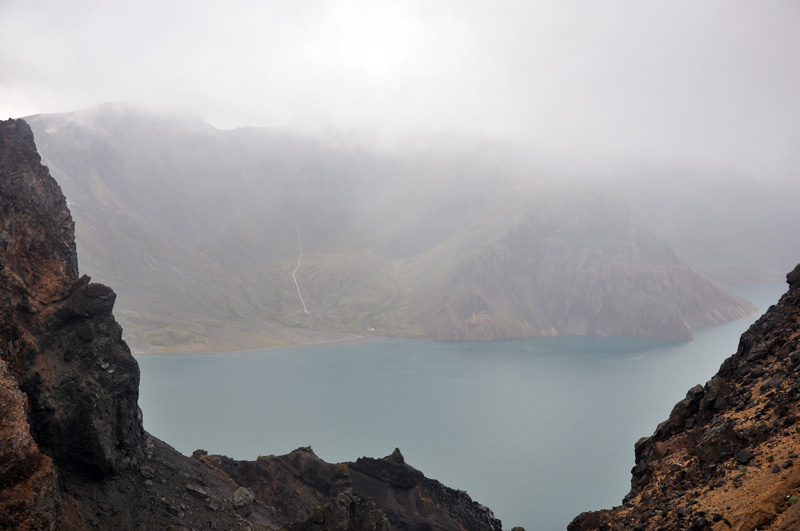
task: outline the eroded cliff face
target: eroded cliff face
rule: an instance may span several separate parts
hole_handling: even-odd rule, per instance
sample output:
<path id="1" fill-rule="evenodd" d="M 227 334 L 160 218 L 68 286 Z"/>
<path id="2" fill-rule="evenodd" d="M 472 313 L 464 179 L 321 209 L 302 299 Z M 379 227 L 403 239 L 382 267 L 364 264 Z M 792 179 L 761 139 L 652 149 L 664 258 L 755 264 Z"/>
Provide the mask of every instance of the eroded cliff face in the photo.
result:
<path id="1" fill-rule="evenodd" d="M 111 314 L 115 294 L 108 287 L 90 283 L 88 277 L 79 278 L 74 240 L 74 228 L 64 196 L 39 159 L 30 129 L 23 120 L 0 122 L 0 286 L 4 295 L 0 308 L 0 353 L 4 362 L 0 374 L 7 399 L 3 414 L 9 421 L 3 425 L 9 439 L 3 450 L 18 449 L 6 462 L 9 483 L 16 477 L 26 477 L 30 489 L 39 493 L 25 498 L 24 506 L 45 510 L 33 512 L 44 527 L 52 527 L 57 522 L 61 500 L 55 485 L 56 469 L 76 468 L 82 472 L 103 477 L 134 466 L 142 459 L 144 434 L 137 402 L 139 370 L 121 336 L 121 330 Z M 25 511 L 3 511 L 8 525 L 27 526 Z M 8 487 L 19 497 L 19 482 Z"/>
<path id="2" fill-rule="evenodd" d="M 609 511 L 582 514 L 571 523 L 569 531 L 606 530 L 672 530 L 676 529 L 752 531 L 756 529 L 785 530 L 800 529 L 800 470 L 797 464 L 800 451 L 800 268 L 799 264 L 787 277 L 789 288 L 785 295 L 742 335 L 737 352 L 723 363 L 718 373 L 704 385 L 693 387 L 651 437 L 640 440 L 635 447 L 636 466 L 632 469 L 632 488 L 621 506 Z"/>
<path id="3" fill-rule="evenodd" d="M 408 496 L 409 487 L 395 485 L 390 477 L 371 479 L 389 501 L 405 496 L 410 503 L 389 503 L 383 506 L 366 491 L 362 494 L 347 465 L 326 464 L 304 449 L 271 461 L 235 462 L 226 458 L 186 457 L 144 431 L 138 401 L 139 371 L 112 313 L 116 295 L 110 288 L 79 276 L 73 224 L 64 196 L 39 159 L 30 128 L 23 120 L 0 121 L 0 294 L 0 458 L 0 528 L 12 530 L 52 530 L 67 531 L 93 529 L 136 530 L 174 529 L 301 530 L 384 530 L 414 522 L 415 528 L 450 530 L 463 529 L 502 529 L 486 508 L 469 500 L 468 496 L 438 484 L 401 462 L 403 470 L 410 471 L 419 485 L 440 485 L 423 496 Z M 308 465 L 283 467 L 276 476 L 272 462 Z M 400 466 L 395 461 L 384 467 Z M 251 471 L 242 476 L 237 470 Z"/>

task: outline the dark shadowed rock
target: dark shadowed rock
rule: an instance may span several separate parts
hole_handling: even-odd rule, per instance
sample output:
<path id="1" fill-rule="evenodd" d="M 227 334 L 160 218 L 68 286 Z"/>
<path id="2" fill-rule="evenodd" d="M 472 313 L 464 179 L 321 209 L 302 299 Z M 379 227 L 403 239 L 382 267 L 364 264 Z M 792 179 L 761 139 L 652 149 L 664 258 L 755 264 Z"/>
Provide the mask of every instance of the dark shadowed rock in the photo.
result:
<path id="1" fill-rule="evenodd" d="M 25 395 L 18 389 L 16 379 L 9 373 L 6 362 L 0 361 L 0 529 L 55 529 L 59 516 L 61 501 L 59 493 L 56 470 L 51 459 L 41 452 L 30 433 L 26 415 L 27 403 Z"/>
<path id="2" fill-rule="evenodd" d="M 340 465 L 336 470 L 331 481 L 331 500 L 324 505 L 313 508 L 309 517 L 305 520 L 298 521 L 289 526 L 289 531 L 310 531 L 317 530 L 340 531 L 386 531 L 390 529 L 389 522 L 384 512 L 379 509 L 373 500 L 365 501 L 354 495 L 347 465 Z"/>
<path id="3" fill-rule="evenodd" d="M 142 458 L 144 433 L 138 401 L 139 368 L 121 338 L 121 329 L 112 316 L 114 293 L 110 288 L 90 283 L 88 277 L 79 278 L 73 226 L 65 199 L 45 167 L 41 166 L 30 129 L 25 122 L 10 120 L 2 124 L 0 151 L 0 172 L 3 176 L 0 186 L 0 234 L 4 234 L 5 245 L 0 249 L 0 282 L 6 294 L 3 324 L 17 337 L 8 342 L 6 357 L 22 389 L 29 397 L 31 431 L 39 446 L 61 465 L 73 464 L 89 473 L 106 475 L 138 463 Z"/>
<path id="4" fill-rule="evenodd" d="M 351 519 L 360 514 L 363 521 L 382 526 L 375 510 L 379 509 L 393 529 L 432 529 L 454 531 L 466 529 L 473 531 L 500 531 L 502 526 L 489 509 L 471 499 L 467 493 L 449 488 L 434 480 L 427 478 L 419 471 L 405 463 L 399 450 L 382 459 L 360 458 L 356 461 L 337 466 L 323 462 L 309 448 L 301 448 L 285 456 L 266 456 L 254 461 L 237 461 L 221 456 L 208 456 L 209 460 L 240 484 L 252 488 L 258 500 L 275 508 L 279 517 L 299 523 L 297 529 L 313 529 L 326 518 L 335 518 L 337 522 L 342 522 L 345 514 Z M 375 506 L 365 505 L 365 500 L 371 500 Z"/>

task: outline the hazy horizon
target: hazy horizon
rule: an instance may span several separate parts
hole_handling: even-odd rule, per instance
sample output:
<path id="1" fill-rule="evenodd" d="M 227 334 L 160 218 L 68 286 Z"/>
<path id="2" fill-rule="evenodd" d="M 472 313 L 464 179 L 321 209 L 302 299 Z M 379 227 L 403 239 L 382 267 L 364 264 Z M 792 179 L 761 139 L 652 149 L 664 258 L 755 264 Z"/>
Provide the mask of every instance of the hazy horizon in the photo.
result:
<path id="1" fill-rule="evenodd" d="M 177 2 L 109 3 L 92 0 L 68 3 L 7 1 L 0 3 L 0 66 L 5 74 L 0 83 L 0 118 L 70 111 L 109 101 L 129 101 L 196 114 L 222 130 L 243 126 L 270 127 L 391 146 L 424 138 L 463 137 L 508 142 L 590 169 L 609 162 L 647 160 L 715 168 L 762 180 L 787 179 L 799 162 L 793 146 L 800 130 L 800 67 L 793 57 L 800 44 L 800 4 L 793 2 L 669 2 L 599 4 L 595 2 L 419 2 L 249 2 L 182 4 Z"/>

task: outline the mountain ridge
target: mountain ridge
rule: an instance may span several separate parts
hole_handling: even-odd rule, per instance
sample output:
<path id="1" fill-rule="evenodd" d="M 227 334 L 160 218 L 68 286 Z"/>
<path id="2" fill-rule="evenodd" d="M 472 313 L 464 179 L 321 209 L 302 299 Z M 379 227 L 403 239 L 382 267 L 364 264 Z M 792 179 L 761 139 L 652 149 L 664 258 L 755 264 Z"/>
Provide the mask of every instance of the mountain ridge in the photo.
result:
<path id="1" fill-rule="evenodd" d="M 42 154 L 73 200 L 84 267 L 119 287 L 121 320 L 129 340 L 140 350 L 213 350 L 222 347 L 213 336 L 229 330 L 234 350 L 290 343 L 307 334 L 345 334 L 480 340 L 515 339 L 557 334 L 630 335 L 690 340 L 692 329 L 752 314 L 755 308 L 699 275 L 680 272 L 690 269 L 635 218 L 630 208 L 608 190 L 595 185 L 567 186 L 545 179 L 530 180 L 522 187 L 504 159 L 463 154 L 402 160 L 364 151 L 335 149 L 315 141 L 259 129 L 219 131 L 197 120 L 168 120 L 135 107 L 111 105 L 63 115 L 41 115 L 30 118 Z M 295 287 L 292 277 L 301 245 L 304 254 Z M 616 261 L 640 264 L 629 270 L 616 265 Z M 623 291 L 597 288 L 604 281 Z M 613 317 L 598 318 L 603 309 L 611 309 Z M 246 342 L 237 344 L 235 336 L 241 329 Z M 703 292 L 703 300 L 690 298 L 691 292 Z"/>

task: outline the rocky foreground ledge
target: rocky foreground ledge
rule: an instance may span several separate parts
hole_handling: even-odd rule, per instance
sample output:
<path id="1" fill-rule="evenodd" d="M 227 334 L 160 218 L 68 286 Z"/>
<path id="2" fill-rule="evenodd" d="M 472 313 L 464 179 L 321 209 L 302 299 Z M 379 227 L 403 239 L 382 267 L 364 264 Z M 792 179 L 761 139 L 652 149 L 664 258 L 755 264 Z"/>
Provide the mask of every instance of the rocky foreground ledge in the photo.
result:
<path id="1" fill-rule="evenodd" d="M 289 454 L 245 463 L 200 452 L 193 458 L 186 457 L 144 431 L 138 402 L 139 370 L 113 316 L 114 291 L 79 275 L 73 222 L 60 188 L 41 164 L 29 126 L 23 120 L 0 121 L 0 293 L 4 294 L 0 302 L 0 530 L 160 530 L 164 529 L 335 530 L 433 529 L 501 531 L 501 525 L 488 509 L 470 499 L 466 493 L 445 487 L 405 464 L 399 451 L 384 459 L 360 459 L 354 463 L 335 465 L 320 460 L 307 448 Z"/>
<path id="2" fill-rule="evenodd" d="M 621 506 L 612 510 L 581 514 L 569 526 L 568 531 L 613 530 L 644 530 L 747 531 L 760 530 L 787 531 L 800 529 L 800 373 L 800 268 L 799 264 L 787 277 L 789 288 L 786 294 L 741 336 L 737 352 L 723 363 L 718 373 L 708 383 L 692 388 L 651 437 L 640 440 L 635 446 L 636 465 L 632 471 L 632 488 Z"/>

